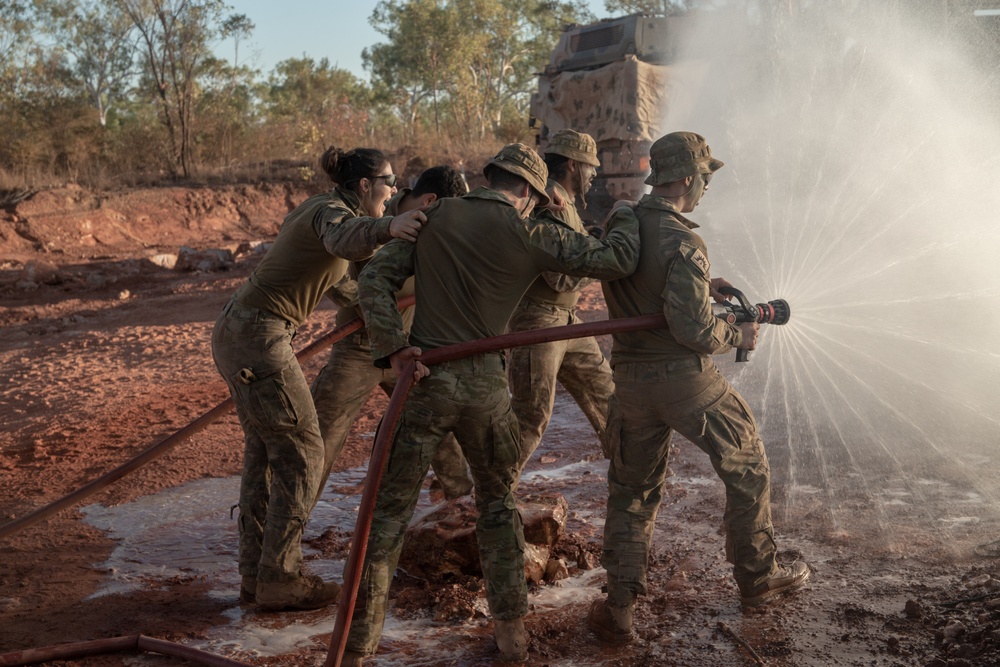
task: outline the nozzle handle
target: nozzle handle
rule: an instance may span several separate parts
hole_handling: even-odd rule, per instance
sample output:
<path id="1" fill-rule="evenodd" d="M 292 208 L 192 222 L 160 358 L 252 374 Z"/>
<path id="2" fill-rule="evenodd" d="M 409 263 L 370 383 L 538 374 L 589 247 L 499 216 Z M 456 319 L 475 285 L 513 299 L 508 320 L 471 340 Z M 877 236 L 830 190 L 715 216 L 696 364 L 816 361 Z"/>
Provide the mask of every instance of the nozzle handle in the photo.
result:
<path id="1" fill-rule="evenodd" d="M 736 349 L 736 362 L 749 362 L 750 350 L 742 349 Z"/>

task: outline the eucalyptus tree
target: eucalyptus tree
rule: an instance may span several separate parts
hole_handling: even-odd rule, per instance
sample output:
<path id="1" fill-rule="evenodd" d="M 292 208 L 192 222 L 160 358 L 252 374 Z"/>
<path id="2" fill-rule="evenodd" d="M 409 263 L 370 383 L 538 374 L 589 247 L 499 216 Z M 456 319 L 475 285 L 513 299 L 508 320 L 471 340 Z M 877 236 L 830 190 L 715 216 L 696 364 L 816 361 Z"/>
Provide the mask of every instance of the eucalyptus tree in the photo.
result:
<path id="1" fill-rule="evenodd" d="M 187 177 L 191 175 L 194 159 L 194 132 L 196 101 L 199 91 L 199 80 L 215 63 L 211 48 L 219 37 L 228 7 L 222 0 L 114 0 L 133 22 L 138 33 L 145 66 L 143 81 L 159 107 L 161 121 L 167 133 L 172 161 L 168 167 L 172 173 Z"/>

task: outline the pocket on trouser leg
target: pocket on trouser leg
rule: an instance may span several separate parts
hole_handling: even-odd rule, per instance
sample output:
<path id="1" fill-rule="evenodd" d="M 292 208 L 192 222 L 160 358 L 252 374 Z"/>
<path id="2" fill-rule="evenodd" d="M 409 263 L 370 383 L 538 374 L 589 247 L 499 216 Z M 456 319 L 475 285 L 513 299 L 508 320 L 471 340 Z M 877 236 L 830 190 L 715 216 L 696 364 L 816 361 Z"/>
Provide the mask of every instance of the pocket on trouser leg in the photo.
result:
<path id="1" fill-rule="evenodd" d="M 623 421 L 620 407 L 616 396 L 612 395 L 609 399 L 607 424 L 601 441 L 603 453 L 606 459 L 611 460 L 616 458 L 620 460 Z"/>
<path id="2" fill-rule="evenodd" d="M 259 428 L 271 430 L 291 430 L 297 427 L 299 420 L 294 404 L 286 388 L 287 383 L 285 375 L 288 371 L 284 369 L 267 377 L 257 378 L 249 368 L 244 368 L 230 378 L 230 384 L 234 390 L 235 398 L 240 404 L 249 421 Z"/>
<path id="3" fill-rule="evenodd" d="M 493 420 L 488 431 L 490 442 L 488 448 L 488 459 L 490 467 L 499 470 L 508 470 L 515 471 L 519 463 L 521 451 L 521 441 L 519 424 L 512 409 L 509 406 L 507 412 L 500 417 Z"/>

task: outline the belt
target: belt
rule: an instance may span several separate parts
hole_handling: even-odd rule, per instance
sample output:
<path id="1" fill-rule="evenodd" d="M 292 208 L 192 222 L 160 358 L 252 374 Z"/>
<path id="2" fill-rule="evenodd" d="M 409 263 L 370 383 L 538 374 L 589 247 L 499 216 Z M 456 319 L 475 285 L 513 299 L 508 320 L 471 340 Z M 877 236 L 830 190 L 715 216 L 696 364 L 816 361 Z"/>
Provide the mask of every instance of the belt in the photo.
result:
<path id="1" fill-rule="evenodd" d="M 714 366 L 711 358 L 706 355 L 693 355 L 672 360 L 653 362 L 622 362 L 614 365 L 614 376 L 616 380 L 637 381 L 644 381 L 661 380 L 680 373 L 695 371 L 702 372 Z"/>
<path id="2" fill-rule="evenodd" d="M 294 326 L 290 321 L 271 312 L 265 309 L 254 307 L 246 306 L 231 298 L 227 304 L 223 312 L 226 317 L 241 320 L 256 322 L 268 320 L 280 322 L 284 324 L 287 328 L 294 328 Z"/>

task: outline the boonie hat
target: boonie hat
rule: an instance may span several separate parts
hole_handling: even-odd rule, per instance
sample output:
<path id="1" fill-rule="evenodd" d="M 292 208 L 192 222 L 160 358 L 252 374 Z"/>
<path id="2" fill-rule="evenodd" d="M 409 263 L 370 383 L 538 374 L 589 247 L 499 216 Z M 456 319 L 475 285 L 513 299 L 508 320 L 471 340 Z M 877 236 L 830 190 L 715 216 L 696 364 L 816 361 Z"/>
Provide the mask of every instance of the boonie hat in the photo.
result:
<path id="1" fill-rule="evenodd" d="M 522 143 L 513 143 L 505 146 L 492 158 L 488 161 L 483 170 L 484 175 L 488 178 L 490 169 L 496 167 L 512 173 L 525 179 L 541 198 L 538 206 L 545 207 L 550 203 L 550 199 L 544 188 L 548 177 L 548 169 L 544 162 L 535 150 Z"/>
<path id="2" fill-rule="evenodd" d="M 650 162 L 651 172 L 644 182 L 648 185 L 655 186 L 673 182 L 698 173 L 712 173 L 724 166 L 723 162 L 712 157 L 710 148 L 703 136 L 692 132 L 673 132 L 660 138 L 653 143 L 650 149 Z"/>
<path id="3" fill-rule="evenodd" d="M 589 134 L 577 132 L 570 129 L 564 129 L 555 133 L 546 148 L 544 153 L 561 155 L 574 160 L 597 167 L 601 165 L 597 156 L 597 146 L 595 141 Z"/>

